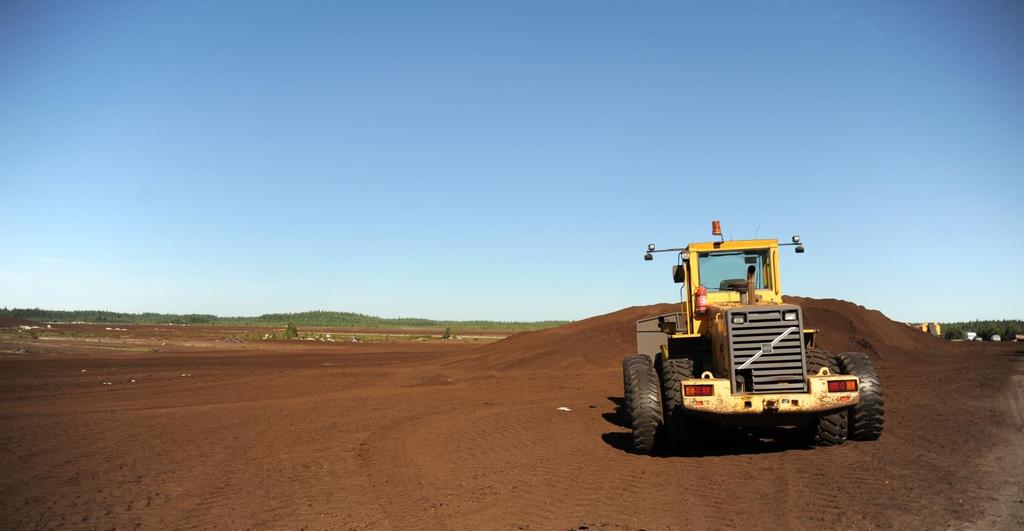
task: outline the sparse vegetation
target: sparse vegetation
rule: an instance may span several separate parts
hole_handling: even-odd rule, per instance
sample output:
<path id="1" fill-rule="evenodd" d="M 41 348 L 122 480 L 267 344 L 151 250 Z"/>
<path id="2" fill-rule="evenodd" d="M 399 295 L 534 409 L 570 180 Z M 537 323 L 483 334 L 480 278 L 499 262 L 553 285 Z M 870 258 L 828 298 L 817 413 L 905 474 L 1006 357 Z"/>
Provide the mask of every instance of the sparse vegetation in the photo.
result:
<path id="1" fill-rule="evenodd" d="M 453 339 L 454 335 L 452 327 L 447 327 L 444 331 L 442 338 L 444 340 L 448 340 Z"/>
<path id="2" fill-rule="evenodd" d="M 511 331 L 536 330 L 558 326 L 568 321 L 540 321 L 534 322 L 474 320 L 468 321 L 452 321 L 417 318 L 385 318 L 349 312 L 317 311 L 295 313 L 265 314 L 255 317 L 223 317 L 206 314 L 127 313 L 85 310 L 66 311 L 62 310 L 3 308 L 0 312 L 0 318 L 10 318 L 25 319 L 40 322 L 75 322 L 117 324 L 156 324 L 211 325 L 230 324 L 248 326 L 282 327 L 289 323 L 303 327 L 341 327 L 366 329 L 381 328 L 440 329 L 450 327 L 465 330 L 496 330 Z"/>
<path id="3" fill-rule="evenodd" d="M 288 339 L 292 339 L 298 337 L 298 332 L 296 326 L 292 323 L 288 323 L 283 334 L 283 338 Z"/>

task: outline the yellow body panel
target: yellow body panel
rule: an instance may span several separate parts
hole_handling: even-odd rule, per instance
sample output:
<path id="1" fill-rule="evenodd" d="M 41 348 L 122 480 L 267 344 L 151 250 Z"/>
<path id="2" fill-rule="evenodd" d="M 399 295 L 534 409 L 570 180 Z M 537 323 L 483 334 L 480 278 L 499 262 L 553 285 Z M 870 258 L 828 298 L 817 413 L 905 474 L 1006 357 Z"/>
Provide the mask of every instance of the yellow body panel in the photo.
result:
<path id="1" fill-rule="evenodd" d="M 827 387 L 829 381 L 857 379 L 854 377 L 842 375 L 830 376 L 813 375 L 808 377 L 808 393 L 748 394 L 731 394 L 729 379 L 711 378 L 683 380 L 680 385 L 714 385 L 714 396 L 683 396 L 683 408 L 694 412 L 719 415 L 778 414 L 820 413 L 848 407 L 859 402 L 860 397 L 857 391 L 837 393 L 829 393 Z"/>

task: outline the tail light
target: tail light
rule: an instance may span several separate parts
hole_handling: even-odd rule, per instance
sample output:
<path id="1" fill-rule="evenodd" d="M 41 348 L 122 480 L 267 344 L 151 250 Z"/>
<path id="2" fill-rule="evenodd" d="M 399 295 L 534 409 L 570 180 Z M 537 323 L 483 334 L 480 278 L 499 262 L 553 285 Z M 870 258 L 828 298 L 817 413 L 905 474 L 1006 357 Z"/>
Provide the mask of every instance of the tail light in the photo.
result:
<path id="1" fill-rule="evenodd" d="M 857 380 L 853 379 L 848 380 L 834 380 L 828 382 L 828 391 L 833 393 L 838 392 L 848 392 L 857 391 Z"/>
<path id="2" fill-rule="evenodd" d="M 713 396 L 714 392 L 714 385 L 684 385 L 684 396 Z"/>

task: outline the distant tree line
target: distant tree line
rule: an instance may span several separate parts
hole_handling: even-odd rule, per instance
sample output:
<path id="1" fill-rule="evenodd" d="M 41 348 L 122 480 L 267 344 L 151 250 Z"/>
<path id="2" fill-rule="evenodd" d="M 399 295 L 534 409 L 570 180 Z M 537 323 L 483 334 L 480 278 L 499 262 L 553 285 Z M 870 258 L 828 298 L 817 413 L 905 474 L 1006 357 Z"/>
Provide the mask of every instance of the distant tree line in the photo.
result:
<path id="1" fill-rule="evenodd" d="M 120 324 L 165 324 L 188 325 L 214 325 L 225 324 L 255 326 L 285 326 L 290 323 L 296 326 L 311 327 L 390 328 L 419 328 L 442 329 L 452 327 L 464 330 L 533 330 L 553 327 L 566 323 L 566 321 L 538 321 L 534 322 L 474 320 L 466 321 L 450 321 L 419 318 L 385 318 L 349 312 L 318 311 L 266 314 L 254 317 L 224 317 L 207 314 L 171 314 L 147 312 L 143 313 L 129 313 L 89 310 L 60 310 L 1 308 L 0 318 L 10 318 L 25 319 L 40 322 L 74 322 Z"/>
<path id="2" fill-rule="evenodd" d="M 1003 341 L 1012 340 L 1016 334 L 1024 334 L 1024 321 L 1018 320 L 975 320 L 977 321 L 962 322 L 940 323 L 945 339 L 966 339 L 966 332 L 975 332 L 984 340 L 989 341 L 993 335 L 1000 335 Z"/>

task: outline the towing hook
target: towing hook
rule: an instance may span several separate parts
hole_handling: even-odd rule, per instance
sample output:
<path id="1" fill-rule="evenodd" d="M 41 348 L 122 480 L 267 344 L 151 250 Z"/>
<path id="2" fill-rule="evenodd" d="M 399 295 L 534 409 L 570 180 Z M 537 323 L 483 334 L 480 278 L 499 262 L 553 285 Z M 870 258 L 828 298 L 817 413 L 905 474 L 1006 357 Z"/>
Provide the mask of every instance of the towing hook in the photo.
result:
<path id="1" fill-rule="evenodd" d="M 764 413 L 777 413 L 779 409 L 779 404 L 778 400 L 764 400 Z"/>

